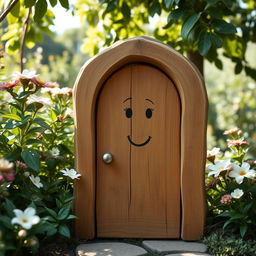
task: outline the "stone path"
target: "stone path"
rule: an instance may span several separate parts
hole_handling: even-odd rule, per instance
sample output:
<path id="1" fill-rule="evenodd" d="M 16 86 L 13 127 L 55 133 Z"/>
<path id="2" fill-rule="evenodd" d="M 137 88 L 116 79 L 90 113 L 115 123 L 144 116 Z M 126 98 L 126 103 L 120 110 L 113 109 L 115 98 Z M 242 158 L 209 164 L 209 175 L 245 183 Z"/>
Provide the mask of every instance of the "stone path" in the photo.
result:
<path id="1" fill-rule="evenodd" d="M 134 240 L 135 244 L 121 242 L 115 241 L 103 241 L 99 240 L 94 242 L 88 242 L 84 244 L 79 245 L 76 249 L 76 255 L 79 256 L 160 256 L 210 256 L 210 254 L 207 254 L 207 249 L 205 245 L 201 243 L 197 242 L 187 242 L 175 240 L 146 240 L 142 242 Z"/>

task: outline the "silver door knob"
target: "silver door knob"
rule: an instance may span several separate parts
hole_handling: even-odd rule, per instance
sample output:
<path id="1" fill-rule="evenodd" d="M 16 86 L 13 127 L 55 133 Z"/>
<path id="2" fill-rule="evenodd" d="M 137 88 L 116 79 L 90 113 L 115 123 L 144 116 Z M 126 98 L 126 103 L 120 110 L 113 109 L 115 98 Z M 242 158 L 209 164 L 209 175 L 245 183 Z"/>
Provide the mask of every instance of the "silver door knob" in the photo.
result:
<path id="1" fill-rule="evenodd" d="M 113 161 L 113 157 L 111 153 L 107 152 L 103 154 L 102 158 L 104 162 L 104 163 L 109 164 Z"/>

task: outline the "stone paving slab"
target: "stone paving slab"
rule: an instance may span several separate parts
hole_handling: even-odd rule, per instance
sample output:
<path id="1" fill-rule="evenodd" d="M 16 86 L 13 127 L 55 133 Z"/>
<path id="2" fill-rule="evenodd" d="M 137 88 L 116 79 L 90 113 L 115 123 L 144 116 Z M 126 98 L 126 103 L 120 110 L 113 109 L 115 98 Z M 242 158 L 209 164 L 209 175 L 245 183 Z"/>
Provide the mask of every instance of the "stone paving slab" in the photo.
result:
<path id="1" fill-rule="evenodd" d="M 171 240 L 144 240 L 142 244 L 144 248 L 153 252 L 160 253 L 187 253 L 195 252 L 198 253 L 204 253 L 207 251 L 207 247 L 203 243 L 195 242 L 190 242 Z"/>
<path id="2" fill-rule="evenodd" d="M 88 243 L 79 245 L 76 249 L 76 255 L 79 256 L 145 256 L 149 254 L 143 248 L 133 245 L 125 243 L 115 242 L 97 242 L 95 243 Z"/>
<path id="3" fill-rule="evenodd" d="M 180 253 L 176 254 L 177 253 L 173 254 L 169 254 L 164 256 L 212 256 L 209 254 L 195 253 Z"/>

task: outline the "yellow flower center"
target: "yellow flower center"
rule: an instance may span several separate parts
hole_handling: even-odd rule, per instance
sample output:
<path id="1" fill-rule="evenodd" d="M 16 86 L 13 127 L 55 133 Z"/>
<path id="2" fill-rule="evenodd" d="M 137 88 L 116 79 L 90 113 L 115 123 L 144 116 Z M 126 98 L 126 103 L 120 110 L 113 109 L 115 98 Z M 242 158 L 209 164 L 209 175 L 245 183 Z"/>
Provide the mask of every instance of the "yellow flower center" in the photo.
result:
<path id="1" fill-rule="evenodd" d="M 243 176 L 247 173 L 243 170 L 238 173 L 242 176 Z"/>
<path id="2" fill-rule="evenodd" d="M 26 219 L 22 219 L 23 224 L 24 223 L 27 223 L 29 221 Z"/>

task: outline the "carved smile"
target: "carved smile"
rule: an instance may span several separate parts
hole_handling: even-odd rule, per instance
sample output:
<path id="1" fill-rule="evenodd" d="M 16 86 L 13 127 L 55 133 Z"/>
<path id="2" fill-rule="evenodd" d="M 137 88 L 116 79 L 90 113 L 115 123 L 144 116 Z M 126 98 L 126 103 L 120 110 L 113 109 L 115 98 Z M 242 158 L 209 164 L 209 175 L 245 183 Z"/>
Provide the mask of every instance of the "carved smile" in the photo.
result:
<path id="1" fill-rule="evenodd" d="M 128 139 L 131 144 L 135 146 L 139 146 L 138 147 L 146 145 L 151 139 L 152 138 L 150 135 L 146 141 L 140 144 L 134 143 L 131 138 L 130 136 L 127 136 Z"/>

